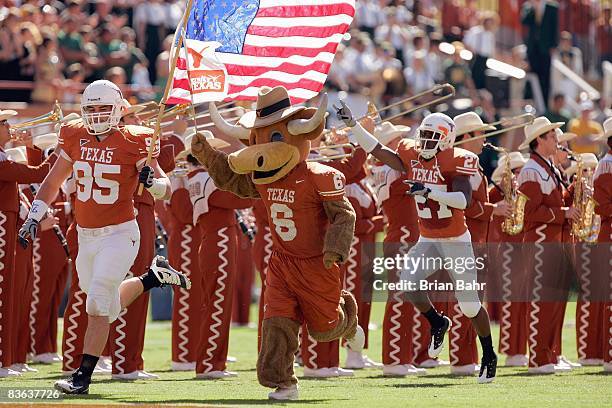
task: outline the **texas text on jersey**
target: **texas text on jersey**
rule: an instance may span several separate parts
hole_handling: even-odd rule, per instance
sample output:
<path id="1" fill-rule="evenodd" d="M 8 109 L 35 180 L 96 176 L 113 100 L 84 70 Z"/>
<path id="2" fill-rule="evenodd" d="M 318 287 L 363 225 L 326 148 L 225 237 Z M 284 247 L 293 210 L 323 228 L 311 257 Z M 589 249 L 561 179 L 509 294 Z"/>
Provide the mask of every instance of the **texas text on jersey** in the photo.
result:
<path id="1" fill-rule="evenodd" d="M 123 223 L 135 219 L 133 197 L 138 184 L 138 167 L 146 161 L 148 146 L 151 142 L 152 130 L 144 127 L 128 126 L 113 130 L 101 141 L 97 136 L 89 134 L 80 120 L 63 125 L 60 130 L 59 141 L 62 157 L 72 163 L 76 186 L 76 204 L 75 213 L 77 224 L 84 228 L 96 228 Z M 153 158 L 159 154 L 159 148 L 155 148 Z"/>
<path id="2" fill-rule="evenodd" d="M 397 151 L 407 172 L 406 177 L 407 181 L 423 183 L 430 190 L 452 191 L 453 179 L 460 176 L 471 176 L 478 173 L 478 157 L 469 151 L 457 148 L 452 148 L 440 151 L 430 160 L 423 159 L 419 154 L 419 150 L 415 148 L 415 140 L 405 139 L 400 142 Z M 463 210 L 453 208 L 433 200 L 429 200 L 422 196 L 415 196 L 415 200 L 419 222 L 419 227 L 421 235 L 427 238 L 448 238 L 460 236 L 467 231 L 467 227 Z"/>
<path id="3" fill-rule="evenodd" d="M 260 195 L 267 208 L 273 241 L 276 249 L 289 255 L 299 258 L 308 258 L 322 255 L 325 232 L 328 224 L 328 219 L 321 203 L 325 201 L 341 201 L 345 193 L 345 179 L 342 173 L 328 166 L 318 163 L 300 163 L 287 176 L 280 180 L 266 185 L 256 185 Z"/>

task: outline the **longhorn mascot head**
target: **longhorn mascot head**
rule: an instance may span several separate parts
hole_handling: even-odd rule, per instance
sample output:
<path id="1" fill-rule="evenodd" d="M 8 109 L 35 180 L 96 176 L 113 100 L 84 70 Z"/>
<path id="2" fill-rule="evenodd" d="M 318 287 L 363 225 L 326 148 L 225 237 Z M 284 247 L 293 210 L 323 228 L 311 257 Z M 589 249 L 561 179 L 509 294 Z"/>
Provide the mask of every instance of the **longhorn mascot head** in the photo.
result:
<path id="1" fill-rule="evenodd" d="M 275 88 L 263 87 L 259 92 L 255 111 L 249 112 L 242 116 L 237 125 L 230 124 L 222 118 L 214 104 L 210 104 L 211 117 L 216 126 L 224 133 L 239 139 L 249 147 L 242 149 L 229 155 L 228 162 L 231 169 L 238 174 L 251 174 L 253 184 L 268 184 L 284 178 L 298 163 L 305 161 L 309 154 L 311 146 L 310 141 L 318 137 L 324 129 L 327 104 L 327 95 L 322 95 L 319 108 L 311 108 L 292 106 L 286 89 L 280 86 Z"/>

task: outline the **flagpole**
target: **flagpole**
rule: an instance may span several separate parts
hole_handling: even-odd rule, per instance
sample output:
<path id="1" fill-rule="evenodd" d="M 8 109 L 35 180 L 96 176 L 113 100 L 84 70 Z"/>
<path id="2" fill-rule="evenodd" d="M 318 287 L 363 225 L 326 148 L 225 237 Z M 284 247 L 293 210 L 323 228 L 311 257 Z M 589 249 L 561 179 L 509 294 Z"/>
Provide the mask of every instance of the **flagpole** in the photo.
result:
<path id="1" fill-rule="evenodd" d="M 191 104 L 191 114 L 194 127 L 197 134 L 198 132 L 198 124 L 196 116 L 193 91 L 192 88 L 190 69 L 186 69 L 188 81 L 190 94 Z M 184 48 L 185 60 L 187 62 L 187 67 L 189 67 L 189 55 L 186 47 Z M 183 38 L 186 36 L 186 32 L 183 27 L 181 31 L 181 35 Z"/>
<path id="2" fill-rule="evenodd" d="M 150 165 L 153 153 L 161 131 L 161 120 L 166 107 L 166 102 L 174 80 L 174 72 L 176 68 L 177 62 L 183 42 L 184 36 L 180 34 L 171 62 L 168 78 L 163 95 L 160 101 L 158 114 L 154 132 L 149 146 L 145 164 Z M 185 11 L 180 26 L 180 33 L 186 31 L 186 27 L 191 11 L 193 4 L 193 0 L 187 0 L 186 10 Z M 140 182 L 137 194 L 140 196 L 145 186 Z"/>

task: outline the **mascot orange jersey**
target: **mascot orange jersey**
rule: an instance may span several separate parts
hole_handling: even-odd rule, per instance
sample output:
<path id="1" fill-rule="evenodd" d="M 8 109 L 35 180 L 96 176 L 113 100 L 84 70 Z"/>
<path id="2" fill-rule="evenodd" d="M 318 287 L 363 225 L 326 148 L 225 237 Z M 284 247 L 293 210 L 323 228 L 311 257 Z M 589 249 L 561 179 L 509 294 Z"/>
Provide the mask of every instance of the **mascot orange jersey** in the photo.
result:
<path id="1" fill-rule="evenodd" d="M 326 201 L 343 200 L 345 189 L 345 181 L 342 173 L 328 166 L 318 163 L 310 163 L 302 162 L 295 167 L 287 177 L 272 183 L 264 185 L 257 185 L 257 189 L 267 209 L 270 223 L 273 242 L 276 250 L 298 258 L 309 258 L 322 255 L 324 249 L 323 244 L 328 220 L 323 207 L 319 203 Z"/>
<path id="2" fill-rule="evenodd" d="M 113 131 L 101 141 L 95 136 L 88 133 L 81 121 L 75 121 L 63 126 L 60 131 L 59 142 L 62 157 L 73 163 L 76 186 L 76 203 L 75 214 L 77 225 L 86 228 L 96 228 L 123 223 L 135 219 L 133 197 L 138 184 L 138 167 L 146 161 L 148 147 L 152 130 L 143 127 L 129 126 Z M 153 159 L 159 154 L 159 147 L 154 152 Z"/>
<path id="3" fill-rule="evenodd" d="M 419 152 L 416 148 L 413 140 L 405 139 L 400 142 L 397 151 L 407 172 L 406 179 L 411 182 L 418 182 L 433 190 L 451 191 L 454 178 L 461 176 L 471 176 L 478 173 L 478 157 L 469 151 L 457 148 L 449 149 L 438 152 L 435 157 L 427 161 L 419 157 Z M 460 236 L 467 231 L 467 227 L 463 210 L 452 208 L 433 200 L 427 200 L 421 196 L 416 196 L 415 200 L 419 222 L 419 227 L 421 235 L 427 238 L 448 238 Z"/>

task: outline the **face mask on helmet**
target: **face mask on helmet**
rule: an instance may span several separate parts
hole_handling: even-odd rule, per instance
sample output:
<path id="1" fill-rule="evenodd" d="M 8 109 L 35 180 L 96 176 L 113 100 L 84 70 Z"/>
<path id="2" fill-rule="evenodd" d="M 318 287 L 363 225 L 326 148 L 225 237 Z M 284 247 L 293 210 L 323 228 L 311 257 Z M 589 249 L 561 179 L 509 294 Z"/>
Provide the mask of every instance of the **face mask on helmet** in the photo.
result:
<path id="1" fill-rule="evenodd" d="M 104 106 L 103 110 L 94 111 L 94 105 L 81 107 L 83 122 L 89 133 L 93 135 L 99 135 L 107 132 L 118 125 L 121 118 L 120 108 L 112 105 L 96 105 L 99 106 Z"/>
<path id="2" fill-rule="evenodd" d="M 418 133 L 417 138 L 419 151 L 421 156 L 426 159 L 431 159 L 440 150 L 440 142 L 444 135 L 440 132 L 436 132 L 432 130 L 421 129 Z"/>

